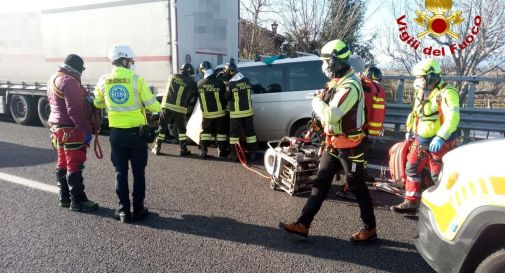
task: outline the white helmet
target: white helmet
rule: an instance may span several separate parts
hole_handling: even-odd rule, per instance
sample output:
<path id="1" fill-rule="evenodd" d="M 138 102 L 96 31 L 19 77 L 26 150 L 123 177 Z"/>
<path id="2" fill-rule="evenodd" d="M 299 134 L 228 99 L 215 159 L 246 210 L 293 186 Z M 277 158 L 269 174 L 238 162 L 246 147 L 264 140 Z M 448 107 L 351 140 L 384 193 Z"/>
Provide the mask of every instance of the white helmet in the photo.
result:
<path id="1" fill-rule="evenodd" d="M 120 58 L 125 58 L 130 59 L 135 57 L 135 55 L 133 51 L 129 46 L 125 45 L 114 45 L 110 50 L 109 55 L 109 59 L 113 62 L 119 59 Z"/>

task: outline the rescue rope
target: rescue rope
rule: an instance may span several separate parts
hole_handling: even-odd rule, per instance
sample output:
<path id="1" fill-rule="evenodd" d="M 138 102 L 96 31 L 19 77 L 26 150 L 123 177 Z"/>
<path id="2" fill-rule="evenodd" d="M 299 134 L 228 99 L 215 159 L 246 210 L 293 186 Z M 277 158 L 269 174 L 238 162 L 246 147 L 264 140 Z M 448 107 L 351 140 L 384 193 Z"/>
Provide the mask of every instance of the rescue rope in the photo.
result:
<path id="1" fill-rule="evenodd" d="M 99 133 L 98 132 L 95 134 L 94 145 L 94 151 L 95 155 L 98 159 L 102 159 L 103 157 L 103 153 L 99 141 L 98 137 Z"/>
<path id="2" fill-rule="evenodd" d="M 98 138 L 100 131 L 101 119 L 100 115 L 99 110 L 92 106 L 92 114 L 91 123 L 94 133 L 95 137 L 93 145 L 95 155 L 98 159 L 102 159 L 103 158 L 103 154 L 100 143 L 99 142 L 99 138 Z"/>
<path id="3" fill-rule="evenodd" d="M 258 171 L 253 169 L 249 166 L 247 165 L 245 153 L 243 147 L 239 144 L 241 143 L 236 143 L 235 146 L 235 151 L 240 162 L 244 168 L 257 174 L 262 177 L 266 179 L 271 180 L 271 176 L 267 176 Z"/>

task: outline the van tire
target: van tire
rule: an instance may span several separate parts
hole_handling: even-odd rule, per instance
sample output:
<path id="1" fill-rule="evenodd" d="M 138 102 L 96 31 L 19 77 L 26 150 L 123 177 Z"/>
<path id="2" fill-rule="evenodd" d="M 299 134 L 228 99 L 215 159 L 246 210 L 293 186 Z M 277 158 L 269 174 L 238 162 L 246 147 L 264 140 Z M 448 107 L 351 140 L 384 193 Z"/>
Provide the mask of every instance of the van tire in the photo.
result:
<path id="1" fill-rule="evenodd" d="M 505 272 L 505 248 L 499 250 L 495 252 L 490 255 L 480 263 L 476 270 L 476 273 L 501 273 Z"/>
<path id="2" fill-rule="evenodd" d="M 27 125 L 33 123 L 35 120 L 37 115 L 35 106 L 32 98 L 28 96 L 20 95 L 13 95 L 10 100 L 10 106 L 11 114 L 15 122 L 22 125 Z"/>
<path id="3" fill-rule="evenodd" d="M 299 138 L 303 138 L 307 132 L 309 127 L 309 124 L 310 120 L 300 120 L 295 123 L 292 127 L 290 131 L 291 132 L 292 132 L 290 136 Z M 313 144 L 318 145 L 321 143 L 321 136 L 318 134 L 313 132 L 310 139 Z"/>
<path id="4" fill-rule="evenodd" d="M 48 120 L 50 112 L 50 107 L 49 102 L 47 97 L 39 97 L 37 105 L 38 115 L 39 118 L 41 122 L 46 128 L 49 127 Z"/>

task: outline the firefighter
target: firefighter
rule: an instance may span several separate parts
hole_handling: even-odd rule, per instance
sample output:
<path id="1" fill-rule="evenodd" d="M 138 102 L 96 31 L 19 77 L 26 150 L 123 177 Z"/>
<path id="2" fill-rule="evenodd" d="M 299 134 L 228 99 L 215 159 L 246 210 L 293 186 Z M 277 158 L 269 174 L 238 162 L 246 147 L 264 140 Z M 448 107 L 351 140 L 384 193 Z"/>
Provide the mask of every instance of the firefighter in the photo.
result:
<path id="1" fill-rule="evenodd" d="M 407 177 L 405 187 L 406 192 L 404 202 L 391 208 L 391 210 L 400 213 L 415 212 L 419 205 L 421 181 L 421 173 L 425 166 L 429 168 L 432 180 L 437 182 L 442 164 L 442 158 L 446 153 L 454 148 L 456 144 L 457 133 L 456 133 L 460 118 L 459 109 L 459 95 L 455 88 L 441 79 L 441 67 L 438 61 L 434 59 L 425 59 L 413 67 L 413 75 L 417 77 L 414 82 L 415 96 L 412 112 L 408 116 L 406 124 L 406 139 L 414 138 L 408 153 L 405 172 Z"/>
<path id="2" fill-rule="evenodd" d="M 211 142 L 212 134 L 216 132 L 216 137 L 218 148 L 218 157 L 226 157 L 229 153 L 227 142 L 227 138 L 225 112 L 226 105 L 225 94 L 225 86 L 223 82 L 217 79 L 211 65 L 208 61 L 205 61 L 200 64 L 199 69 L 203 77 L 198 83 L 198 89 L 201 109 L 203 118 L 202 123 L 202 128 L 203 130 L 200 135 L 200 158 L 207 158 L 208 148 Z"/>
<path id="3" fill-rule="evenodd" d="M 115 45 L 110 50 L 109 57 L 114 67 L 111 72 L 102 76 L 98 82 L 94 91 L 95 98 L 94 103 L 97 108 L 103 108 L 107 109 L 110 130 L 109 137 L 111 148 L 111 160 L 115 168 L 116 176 L 116 193 L 118 197 L 119 208 L 116 212 L 116 219 L 124 223 L 140 220 L 148 214 L 148 209 L 144 206 L 145 192 L 145 169 L 148 158 L 148 143 L 142 136 L 142 131 L 147 123 L 145 109 L 154 112 L 160 112 L 161 106 L 150 90 L 148 83 L 134 72 L 135 55 L 132 49 L 126 45 Z M 131 163 L 133 178 L 133 215 L 131 214 L 128 184 L 128 168 Z"/>
<path id="4" fill-rule="evenodd" d="M 234 154 L 234 145 L 239 143 L 241 131 L 244 130 L 246 141 L 246 147 L 250 155 L 251 161 L 256 161 L 257 141 L 256 134 L 254 129 L 253 118 L 254 113 L 252 107 L 251 92 L 251 86 L 248 79 L 243 76 L 238 70 L 236 65 L 233 61 L 225 65 L 223 70 L 228 80 L 226 96 L 228 102 L 228 106 L 230 110 L 229 133 L 229 141 L 232 150 L 232 154 Z M 235 153 L 234 158 L 237 157 Z"/>
<path id="5" fill-rule="evenodd" d="M 363 74 L 364 76 L 377 82 L 380 83 L 382 82 L 382 73 L 380 69 L 375 66 L 372 65 L 368 67 Z"/>
<path id="6" fill-rule="evenodd" d="M 377 239 L 376 224 L 373 206 L 364 176 L 364 157 L 366 142 L 362 141 L 365 135 L 362 129 L 365 120 L 364 111 L 364 95 L 360 80 L 349 65 L 349 58 L 351 52 L 346 44 L 340 40 L 333 40 L 324 45 L 321 51 L 323 62 L 322 68 L 325 74 L 331 78 L 327 88 L 317 94 L 312 101 L 313 110 L 321 122 L 326 134 L 325 145 L 325 150 L 320 160 L 319 169 L 313 184 L 312 192 L 296 222 L 288 224 L 280 223 L 280 227 L 289 233 L 304 237 L 308 236 L 310 226 L 315 216 L 326 198 L 334 176 L 342 169 L 344 170 L 346 181 L 357 200 L 360 210 L 360 214 L 364 227 L 350 237 L 351 241 L 357 243 L 367 243 Z"/>
<path id="7" fill-rule="evenodd" d="M 382 82 L 382 73 L 380 69 L 375 66 L 371 65 L 364 71 L 363 76 L 374 81 L 375 82 L 373 82 L 375 86 L 380 86 L 382 90 L 381 80 Z M 369 159 L 365 158 L 365 162 L 366 166 L 365 170 L 366 172 L 365 176 L 367 182 L 374 182 L 375 178 L 369 175 L 368 172 L 368 160 Z M 371 146 L 371 142 L 367 134 L 366 141 L 367 141 L 369 145 L 367 146 L 370 147 Z"/>
<path id="8" fill-rule="evenodd" d="M 65 58 L 64 63 L 52 77 L 48 81 L 47 95 L 50 106 L 50 113 L 48 121 L 50 125 L 53 143 L 56 147 L 57 151 L 56 176 L 58 185 L 60 190 L 59 206 L 75 211 L 90 211 L 98 209 L 99 205 L 95 202 L 88 199 L 84 189 L 83 178 L 82 174 L 86 157 L 86 151 L 92 138 L 93 129 L 90 121 L 91 117 L 91 106 L 88 101 L 87 90 L 81 85 L 81 74 L 85 69 L 83 60 L 79 55 L 71 54 Z"/>
<path id="9" fill-rule="evenodd" d="M 187 147 L 188 138 L 186 134 L 186 117 L 188 114 L 188 108 L 196 103 L 197 97 L 197 87 L 196 83 L 192 78 L 194 75 L 194 69 L 192 65 L 188 63 L 181 66 L 179 74 L 175 74 L 169 79 L 162 102 L 162 111 L 160 115 L 158 134 L 155 144 L 151 151 L 155 155 L 159 154 L 163 142 L 168 131 L 168 124 L 172 119 L 177 130 L 180 150 L 180 156 L 186 156 L 191 154 Z"/>

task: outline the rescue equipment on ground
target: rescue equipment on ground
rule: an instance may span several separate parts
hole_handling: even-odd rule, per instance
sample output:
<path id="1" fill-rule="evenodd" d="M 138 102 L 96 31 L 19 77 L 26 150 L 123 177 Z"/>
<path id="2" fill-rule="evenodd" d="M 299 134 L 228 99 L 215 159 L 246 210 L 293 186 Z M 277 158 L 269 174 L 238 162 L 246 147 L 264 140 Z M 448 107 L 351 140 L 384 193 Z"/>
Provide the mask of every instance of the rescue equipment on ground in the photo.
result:
<path id="1" fill-rule="evenodd" d="M 365 77 L 361 77 L 361 81 L 365 97 L 365 103 L 366 121 L 363 128 L 368 135 L 375 136 L 379 136 L 383 133 L 385 116 L 386 112 L 386 94 L 384 90 L 380 84 L 370 79 Z"/>
<path id="2" fill-rule="evenodd" d="M 266 171 L 271 175 L 270 188 L 274 190 L 282 190 L 291 195 L 294 195 L 311 191 L 313 182 L 318 170 L 319 160 L 318 151 L 319 147 L 303 140 L 303 139 L 292 137 L 285 137 L 280 140 L 267 141 L 268 148 L 265 153 L 264 162 Z"/>
<path id="3" fill-rule="evenodd" d="M 409 149 L 412 144 L 412 139 L 408 139 L 394 144 L 389 150 L 389 161 L 388 161 L 390 177 L 390 183 L 392 183 L 397 187 L 402 189 L 405 185 L 406 178 L 405 169 L 407 160 L 407 156 Z"/>
<path id="4" fill-rule="evenodd" d="M 405 196 L 405 191 L 404 189 L 407 176 L 405 172 L 407 161 L 407 156 L 410 148 L 413 144 L 413 139 L 408 139 L 394 144 L 389 150 L 389 157 L 388 162 L 390 178 L 386 178 L 385 171 L 381 172 L 382 180 L 374 183 L 374 187 L 379 190 L 395 194 L 399 196 Z M 434 184 L 431 178 L 430 172 L 425 167 L 421 174 L 421 188 L 426 189 Z M 426 156 L 430 156 L 428 152 L 425 152 Z"/>

